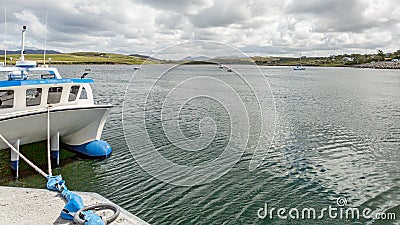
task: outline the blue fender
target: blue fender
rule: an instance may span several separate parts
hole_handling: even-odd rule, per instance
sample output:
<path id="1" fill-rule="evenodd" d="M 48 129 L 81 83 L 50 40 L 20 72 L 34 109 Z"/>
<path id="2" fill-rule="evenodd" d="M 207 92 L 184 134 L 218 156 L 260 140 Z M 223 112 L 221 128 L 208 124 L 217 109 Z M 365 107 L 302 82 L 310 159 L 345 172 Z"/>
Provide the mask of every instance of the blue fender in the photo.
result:
<path id="1" fill-rule="evenodd" d="M 81 145 L 67 145 L 67 147 L 74 151 L 75 151 L 89 157 L 107 157 L 111 155 L 112 149 L 110 145 L 105 141 L 99 140 L 95 140 Z"/>

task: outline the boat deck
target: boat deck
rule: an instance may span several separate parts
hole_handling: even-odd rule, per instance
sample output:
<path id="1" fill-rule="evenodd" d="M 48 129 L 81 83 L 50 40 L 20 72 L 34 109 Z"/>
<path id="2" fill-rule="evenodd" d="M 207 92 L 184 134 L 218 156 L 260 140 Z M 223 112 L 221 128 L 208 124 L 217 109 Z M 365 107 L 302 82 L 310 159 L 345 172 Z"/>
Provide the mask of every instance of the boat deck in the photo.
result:
<path id="1" fill-rule="evenodd" d="M 11 187 L 4 187 L 0 186 L 0 224 L 16 224 L 20 225 L 41 224 L 75 224 L 71 221 L 65 220 L 60 217 L 60 213 L 65 204 L 60 194 L 56 192 L 54 192 L 44 189 L 19 188 Z M 121 208 L 121 212 L 119 216 L 112 224 L 146 225 L 147 223 L 134 215 Z M 81 197 L 85 205 L 93 205 L 91 204 L 110 202 L 109 200 L 95 193 L 85 192 L 77 192 Z"/>

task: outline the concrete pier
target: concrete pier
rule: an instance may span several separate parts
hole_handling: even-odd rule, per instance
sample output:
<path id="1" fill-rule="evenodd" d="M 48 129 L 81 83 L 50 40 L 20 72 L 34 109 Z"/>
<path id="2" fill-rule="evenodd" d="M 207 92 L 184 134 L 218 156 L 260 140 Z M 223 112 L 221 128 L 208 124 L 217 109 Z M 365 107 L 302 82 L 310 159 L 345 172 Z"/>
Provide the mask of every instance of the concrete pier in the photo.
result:
<path id="1" fill-rule="evenodd" d="M 44 189 L 18 188 L 14 187 L 0 187 L 0 225 L 8 225 L 13 224 L 24 225 L 39 224 L 37 225 L 58 224 L 75 224 L 71 221 L 65 220 L 60 217 L 60 213 L 66 203 L 58 192 L 51 191 Z M 124 209 L 120 208 L 121 212 L 119 216 L 112 224 L 121 225 L 147 225 L 148 223 L 135 216 Z M 80 195 L 85 205 L 86 206 L 98 203 L 111 203 L 109 200 L 95 193 L 85 192 L 75 192 Z M 98 215 L 107 216 L 106 213 L 112 213 L 103 211 Z"/>

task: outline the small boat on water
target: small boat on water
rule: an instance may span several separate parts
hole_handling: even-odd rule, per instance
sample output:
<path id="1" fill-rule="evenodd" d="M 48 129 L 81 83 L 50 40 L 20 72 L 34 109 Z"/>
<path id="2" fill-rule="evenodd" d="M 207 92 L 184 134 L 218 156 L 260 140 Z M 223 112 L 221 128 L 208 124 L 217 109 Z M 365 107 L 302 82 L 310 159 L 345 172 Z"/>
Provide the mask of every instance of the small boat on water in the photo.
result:
<path id="1" fill-rule="evenodd" d="M 224 65 L 220 64 L 219 67 L 221 69 L 225 68 L 224 67 Z"/>
<path id="2" fill-rule="evenodd" d="M 305 70 L 305 66 L 304 68 L 302 65 L 298 65 L 293 68 L 295 70 Z"/>
<path id="3" fill-rule="evenodd" d="M 93 93 L 90 84 L 94 82 L 91 78 L 62 78 L 57 69 L 44 66 L 38 68 L 35 61 L 25 61 L 24 40 L 26 25 L 22 27 L 22 45 L 20 61 L 17 61 L 15 66 L 8 66 L 0 67 L 0 72 L 6 73 L 5 80 L 0 80 L 0 134 L 6 138 L 17 150 L 22 145 L 47 140 L 51 136 L 51 155 L 58 163 L 60 144 L 64 144 L 66 148 L 90 157 L 106 157 L 110 155 L 112 150 L 108 143 L 100 139 L 107 116 L 112 105 L 98 105 L 94 103 Z M 12 168 L 17 166 L 12 164 L 18 161 L 18 157 L 11 151 Z M 8 149 L 7 144 L 0 140 L 0 149 Z"/>
<path id="4" fill-rule="evenodd" d="M 293 69 L 296 70 L 305 70 L 305 67 L 302 66 L 301 61 L 302 57 L 300 53 L 300 64 L 294 67 Z"/>

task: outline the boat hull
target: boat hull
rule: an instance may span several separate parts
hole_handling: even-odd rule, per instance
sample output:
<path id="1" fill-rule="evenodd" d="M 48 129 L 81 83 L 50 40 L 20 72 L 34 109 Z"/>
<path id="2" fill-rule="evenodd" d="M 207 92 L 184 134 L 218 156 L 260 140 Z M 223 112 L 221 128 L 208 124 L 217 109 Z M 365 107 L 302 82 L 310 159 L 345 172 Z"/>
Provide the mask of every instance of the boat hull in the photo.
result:
<path id="1" fill-rule="evenodd" d="M 305 67 L 301 66 L 297 66 L 292 69 L 296 70 L 305 70 Z"/>
<path id="2" fill-rule="evenodd" d="M 50 130 L 51 138 L 59 132 L 60 141 L 69 146 L 81 146 L 100 139 L 103 128 L 111 105 L 94 105 L 90 106 L 58 107 L 51 108 L 49 111 L 50 117 Z M 21 112 L 17 114 L 6 116 L 2 116 L 0 119 L 0 133 L 11 143 L 15 143 L 19 140 L 21 145 L 47 140 L 47 123 L 48 113 L 47 109 L 42 109 L 40 110 Z M 9 147 L 2 142 L 0 144 L 0 149 L 5 149 Z M 84 154 L 84 152 L 79 152 Z"/>

